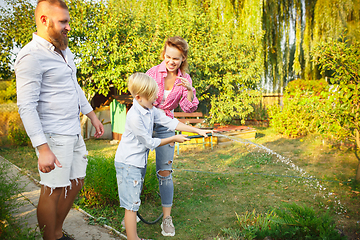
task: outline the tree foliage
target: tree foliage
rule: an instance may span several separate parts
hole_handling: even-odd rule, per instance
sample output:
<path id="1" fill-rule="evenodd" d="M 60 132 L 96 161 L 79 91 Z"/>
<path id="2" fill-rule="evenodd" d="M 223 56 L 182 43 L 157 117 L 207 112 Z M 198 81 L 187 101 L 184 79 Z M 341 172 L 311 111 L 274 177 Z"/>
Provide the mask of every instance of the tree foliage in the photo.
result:
<path id="1" fill-rule="evenodd" d="M 69 45 L 76 57 L 78 81 L 83 88 L 89 100 L 96 94 L 107 95 L 111 87 L 116 88 L 119 93 L 127 91 L 126 81 L 128 76 L 134 72 L 144 72 L 161 62 L 159 58 L 164 42 L 168 37 L 178 35 L 186 39 L 190 45 L 189 62 L 189 71 L 203 111 L 210 112 L 213 122 L 230 122 L 234 117 L 243 119 L 253 110 L 251 104 L 259 101 L 260 95 L 257 86 L 261 76 L 262 68 L 262 53 L 261 6 L 262 0 L 257 0 L 257 5 L 250 1 L 245 0 L 240 2 L 227 0 L 205 1 L 175 1 L 153 0 L 142 1 L 132 0 L 87 1 L 69 0 L 68 4 L 71 18 L 69 37 Z M 24 46 L 31 38 L 31 34 L 34 30 L 30 17 L 33 13 L 33 7 L 29 6 L 25 15 L 18 18 L 17 11 L 8 11 L 7 19 L 8 25 L 7 29 L 18 29 L 20 25 L 23 29 L 21 34 L 13 30 L 10 41 L 14 42 L 19 47 Z M 7 0 L 11 6 L 21 3 L 21 8 L 28 6 L 29 2 L 25 0 Z"/>
<path id="2" fill-rule="evenodd" d="M 323 111 L 321 116 L 327 124 L 322 126 L 321 129 L 324 132 L 329 133 L 338 140 L 344 141 L 345 140 L 356 141 L 356 134 L 358 134 L 360 130 L 360 46 L 360 42 L 358 41 L 352 44 L 347 41 L 343 41 L 329 40 L 328 42 L 320 44 L 314 48 L 313 52 L 316 64 L 318 64 L 322 73 L 328 71 L 331 76 L 332 89 L 333 90 L 323 95 L 328 99 L 326 107 Z M 357 143 L 359 143 L 359 139 L 357 139 Z M 358 147 L 360 148 L 360 143 Z"/>
<path id="3" fill-rule="evenodd" d="M 70 47 L 75 54 L 78 68 L 78 79 L 89 100 L 97 93 L 106 95 L 113 86 L 119 93 L 127 91 L 126 82 L 128 75 L 136 71 L 144 72 L 151 67 L 161 62 L 159 56 L 166 38 L 170 36 L 179 35 L 185 38 L 190 44 L 189 68 L 201 105 L 202 111 L 211 113 L 213 122 L 228 122 L 235 118 L 244 119 L 252 110 L 250 103 L 258 101 L 259 97 L 257 90 L 261 79 L 262 85 L 280 92 L 288 81 L 299 76 L 306 79 L 318 79 L 322 74 L 315 63 L 311 52 L 318 43 L 328 41 L 328 37 L 337 38 L 346 29 L 348 39 L 352 41 L 359 39 L 360 0 L 303 1 L 297 0 L 286 1 L 262 0 L 211 0 L 202 1 L 196 0 L 182 1 L 148 0 L 144 1 L 128 0 L 86 1 L 68 0 L 71 18 Z M 9 4 L 1 9 L 0 28 L 1 42 L 0 56 L 1 60 L 0 68 L 1 78 L 7 78 L 12 74 L 11 65 L 14 58 L 12 54 L 14 48 L 20 48 L 30 41 L 31 33 L 35 31 L 35 25 L 33 19 L 33 7 L 28 0 L 4 0 Z"/>
<path id="4" fill-rule="evenodd" d="M 279 106 L 275 106 L 270 110 L 273 124 L 279 127 L 278 131 L 290 136 L 298 136 L 305 135 L 312 132 L 318 132 L 338 142 L 356 142 L 356 132 L 360 131 L 360 43 L 357 41 L 352 44 L 347 41 L 328 40 L 327 42 L 321 42 L 313 49 L 312 53 L 315 60 L 315 64 L 319 66 L 322 74 L 328 75 L 330 84 L 323 81 L 313 80 L 297 80 L 289 83 L 284 94 L 284 106 L 281 110 Z M 294 131 L 289 131 L 289 129 L 294 129 Z"/>
<path id="5" fill-rule="evenodd" d="M 347 30 L 347 37 L 353 41 L 360 40 L 360 0 L 283 0 L 279 1 L 271 0 L 266 0 L 263 5 L 263 28 L 265 33 L 264 40 L 264 82 L 272 91 L 281 92 L 288 82 L 294 79 L 299 78 L 315 80 L 322 77 L 316 65 L 314 65 L 313 58 L 311 54 L 312 49 L 319 43 L 325 41 L 329 38 L 339 38 L 344 31 Z"/>
<path id="6" fill-rule="evenodd" d="M 35 23 L 33 18 L 34 12 L 34 6 L 27 0 L 4 0 L 4 6 L 0 8 L 0 80 L 6 80 L 10 78 L 13 74 L 12 67 L 13 62 L 15 58 L 14 53 L 14 49 L 20 48 L 30 41 L 32 37 L 31 35 L 35 30 Z"/>
<path id="7" fill-rule="evenodd" d="M 349 45 L 350 41 L 339 41 L 332 39 L 328 39 L 327 42 L 322 42 L 315 46 L 312 52 L 313 57 L 315 60 L 314 64 L 319 65 L 320 73 L 330 77 L 330 84 L 316 80 L 297 80 L 289 83 L 284 94 L 284 107 L 275 106 L 270 109 L 271 124 L 275 127 L 278 132 L 291 137 L 295 137 L 317 132 L 336 143 L 351 143 L 356 145 L 360 150 L 360 141 L 359 137 L 360 127 L 360 44 L 359 40 Z M 360 164 L 356 176 L 356 180 L 360 181 Z"/>
<path id="8" fill-rule="evenodd" d="M 295 137 L 304 136 L 317 131 L 319 126 L 321 126 L 321 120 L 318 113 L 321 112 L 324 105 L 324 100 L 321 95 L 323 93 L 328 91 L 329 87 L 325 80 L 320 81 L 316 80 L 302 80 L 298 79 L 289 83 L 285 89 L 283 100 L 283 107 L 276 105 L 271 106 L 268 113 L 271 119 L 270 123 L 272 127 L 274 127 L 277 132 L 289 137 Z"/>

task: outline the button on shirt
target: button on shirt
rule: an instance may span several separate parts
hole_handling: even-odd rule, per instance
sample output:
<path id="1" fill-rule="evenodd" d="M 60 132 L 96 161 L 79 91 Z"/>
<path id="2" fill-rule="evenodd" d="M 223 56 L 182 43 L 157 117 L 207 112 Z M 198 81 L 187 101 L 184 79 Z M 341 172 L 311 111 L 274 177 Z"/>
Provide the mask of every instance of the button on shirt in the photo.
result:
<path id="1" fill-rule="evenodd" d="M 115 161 L 142 168 L 146 167 L 148 154 L 149 150 L 153 150 L 160 145 L 162 139 L 152 137 L 154 123 L 156 123 L 168 127 L 170 131 L 174 131 L 180 121 L 168 117 L 158 109 L 154 107 L 151 109 L 144 109 L 134 98 L 133 105 L 128 112 L 126 118 L 125 129 L 115 155 Z"/>
<path id="2" fill-rule="evenodd" d="M 17 104 L 19 108 L 19 112 L 25 128 L 31 140 L 34 147 L 44 144 L 46 140 L 44 133 L 51 133 L 65 135 L 76 135 L 81 133 L 79 113 L 87 114 L 93 110 L 86 98 L 82 90 L 77 81 L 76 74 L 76 67 L 74 61 L 74 57 L 69 48 L 62 51 L 64 58 L 56 51 L 54 45 L 34 33 L 32 41 L 23 48 L 19 53 L 15 62 L 15 66 L 17 93 Z"/>
<path id="3" fill-rule="evenodd" d="M 174 118 L 174 114 L 172 111 L 179 105 L 184 112 L 193 112 L 196 110 L 199 103 L 198 99 L 196 97 L 196 93 L 195 88 L 192 87 L 192 92 L 193 90 L 194 96 L 193 101 L 189 101 L 187 98 L 188 90 L 183 86 L 176 86 L 176 84 L 181 83 L 181 79 L 176 79 L 173 87 L 170 93 L 162 104 L 162 100 L 164 97 L 164 85 L 165 77 L 167 76 L 167 72 L 165 62 L 164 60 L 162 63 L 158 65 L 153 67 L 146 72 L 146 74 L 153 78 L 157 82 L 159 90 L 158 93 L 158 97 L 154 105 L 156 108 L 163 109 L 167 116 Z M 178 76 L 181 77 L 186 78 L 192 86 L 192 80 L 187 73 L 183 74 L 178 68 Z"/>

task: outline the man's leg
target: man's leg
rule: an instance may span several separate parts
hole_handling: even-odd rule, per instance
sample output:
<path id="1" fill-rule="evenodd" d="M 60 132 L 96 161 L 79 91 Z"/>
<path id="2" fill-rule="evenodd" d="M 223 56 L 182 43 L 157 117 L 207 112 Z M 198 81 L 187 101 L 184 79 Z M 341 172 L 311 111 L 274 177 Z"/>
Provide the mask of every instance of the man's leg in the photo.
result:
<path id="1" fill-rule="evenodd" d="M 67 215 L 70 210 L 77 195 L 81 189 L 83 185 L 84 181 L 83 179 L 79 179 L 78 181 L 74 180 L 71 180 L 71 188 L 67 186 L 67 192 L 66 192 L 64 187 L 61 193 L 60 200 L 57 205 L 56 224 L 55 229 L 55 233 L 56 239 L 58 239 L 62 237 L 62 229 L 64 221 Z"/>
<path id="2" fill-rule="evenodd" d="M 59 200 L 59 198 L 64 188 L 58 188 L 52 189 L 43 185 L 41 187 L 41 191 L 37 209 L 37 215 L 40 231 L 42 231 L 44 240 L 56 240 L 55 232 L 56 220 L 57 211 L 57 207 Z"/>

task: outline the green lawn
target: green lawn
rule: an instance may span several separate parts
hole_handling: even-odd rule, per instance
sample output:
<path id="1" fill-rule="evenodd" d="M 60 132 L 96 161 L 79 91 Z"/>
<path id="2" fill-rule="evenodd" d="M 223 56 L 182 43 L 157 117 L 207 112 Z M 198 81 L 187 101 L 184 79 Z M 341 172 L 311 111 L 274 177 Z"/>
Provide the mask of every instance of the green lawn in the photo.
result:
<path id="1" fill-rule="evenodd" d="M 174 176 L 175 193 L 172 214 L 177 234 L 171 239 L 213 239 L 218 238 L 229 239 L 222 229 L 228 228 L 239 229 L 236 213 L 240 216 L 254 210 L 258 213 L 264 213 L 285 203 L 295 203 L 312 207 L 319 213 L 329 210 L 338 228 L 345 232 L 349 239 L 358 239 L 360 235 L 359 212 L 360 207 L 359 198 L 360 185 L 354 182 L 355 171 L 357 163 L 354 153 L 348 150 L 332 148 L 313 136 L 300 139 L 285 139 L 275 133 L 269 128 L 259 128 L 255 142 L 264 146 L 281 155 L 280 157 L 251 145 L 236 143 L 229 145 L 216 145 L 213 150 L 196 146 L 182 147 L 181 154 L 174 159 Z M 98 181 L 92 180 L 87 184 L 101 183 L 108 180 L 114 181 L 113 159 L 117 146 L 111 145 L 105 140 L 88 140 L 89 160 L 88 172 L 103 173 Z M 124 211 L 118 207 L 118 202 L 114 201 L 107 205 L 95 205 L 106 198 L 96 198 L 99 194 L 88 191 L 76 202 L 82 208 L 103 222 L 121 231 L 120 223 L 123 217 Z M 22 168 L 27 170 L 36 177 L 36 157 L 30 146 L 16 149 L 2 148 L 0 154 Z M 151 220 L 157 217 L 161 210 L 160 201 L 154 190 L 143 198 L 140 212 L 146 219 Z M 150 225 L 138 223 L 139 237 L 158 239 L 168 239 L 161 235 L 160 224 Z M 149 169 L 146 181 L 149 189 L 157 189 L 153 172 L 154 153 L 152 152 L 149 159 Z M 117 193 L 116 183 L 108 186 L 113 195 Z"/>

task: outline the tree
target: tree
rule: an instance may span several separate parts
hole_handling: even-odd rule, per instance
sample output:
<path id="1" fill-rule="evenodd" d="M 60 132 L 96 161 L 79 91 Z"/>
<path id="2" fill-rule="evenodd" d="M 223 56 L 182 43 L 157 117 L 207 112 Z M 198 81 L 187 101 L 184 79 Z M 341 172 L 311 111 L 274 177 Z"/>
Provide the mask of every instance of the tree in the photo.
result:
<path id="1" fill-rule="evenodd" d="M 4 6 L 0 8 L 0 79 L 6 80 L 10 78 L 13 74 L 11 67 L 15 58 L 13 49 L 20 48 L 30 41 L 32 34 L 35 30 L 35 23 L 33 19 L 34 11 L 34 6 L 30 4 L 29 0 L 5 0 Z"/>
<path id="2" fill-rule="evenodd" d="M 229 122 L 234 118 L 244 119 L 253 109 L 251 105 L 260 101 L 260 92 L 257 84 L 261 78 L 262 66 L 262 53 L 261 6 L 262 0 L 252 1 L 245 0 L 240 2 L 227 0 L 205 1 L 192 0 L 184 2 L 180 1 L 150 0 L 145 1 L 129 0 L 89 1 L 69 0 L 68 4 L 71 18 L 70 25 L 72 29 L 69 33 L 69 46 L 76 57 L 75 61 L 77 65 L 77 77 L 89 101 L 97 93 L 107 95 L 111 87 L 116 88 L 121 94 L 127 91 L 126 81 L 128 76 L 134 72 L 144 72 L 151 67 L 160 63 L 159 57 L 165 40 L 171 36 L 179 35 L 186 39 L 190 46 L 189 60 L 190 64 L 189 68 L 203 111 L 210 113 L 212 122 L 224 123 Z M 20 48 L 30 41 L 32 32 L 35 31 L 32 18 L 33 14 L 33 6 L 29 5 L 28 0 L 7 0 L 17 8 L 16 4 L 21 3 L 20 8 L 15 11 L 8 11 L 6 28 L 11 30 L 11 40 Z M 24 16 L 18 14 L 26 7 L 29 9 Z M 23 33 L 19 35 L 14 29 L 22 29 Z"/>
<path id="3" fill-rule="evenodd" d="M 331 75 L 331 82 L 333 85 L 332 91 L 324 93 L 323 96 L 327 100 L 320 117 L 323 121 L 319 130 L 323 133 L 329 134 L 338 141 L 352 141 L 360 150 L 360 138 L 359 140 L 360 125 L 360 44 L 359 40 L 351 44 L 342 37 L 342 41 L 337 41 L 332 39 L 327 42 L 323 42 L 316 46 L 312 52 L 315 60 L 315 64 L 318 64 L 322 73 Z M 359 163 L 355 180 L 360 181 L 360 161 Z"/>
<path id="4" fill-rule="evenodd" d="M 153 0 L 145 1 L 111 1 L 107 4 L 101 3 L 90 3 L 74 0 L 70 4 L 70 15 L 77 17 L 73 21 L 70 36 L 73 41 L 72 49 L 78 58 L 78 79 L 90 98 L 96 93 L 106 94 L 109 90 L 109 86 L 115 86 L 121 93 L 126 91 L 126 80 L 128 75 L 136 71 L 144 71 L 161 62 L 159 56 L 166 38 L 170 36 L 180 35 L 186 39 L 190 45 L 189 66 L 191 76 L 199 98 L 205 111 L 210 111 L 212 122 L 230 122 L 234 117 L 243 119 L 253 110 L 251 104 L 259 101 L 260 95 L 256 89 L 260 76 L 262 62 L 260 57 L 262 32 L 260 23 L 257 30 L 243 34 L 242 29 L 251 26 L 252 22 L 234 18 L 234 14 L 221 1 L 206 2 L 190 1 L 186 2 Z M 248 14 L 260 13 L 261 8 L 253 9 Z M 159 11 L 159 4 L 170 11 Z M 222 19 L 222 13 L 227 17 Z"/>

